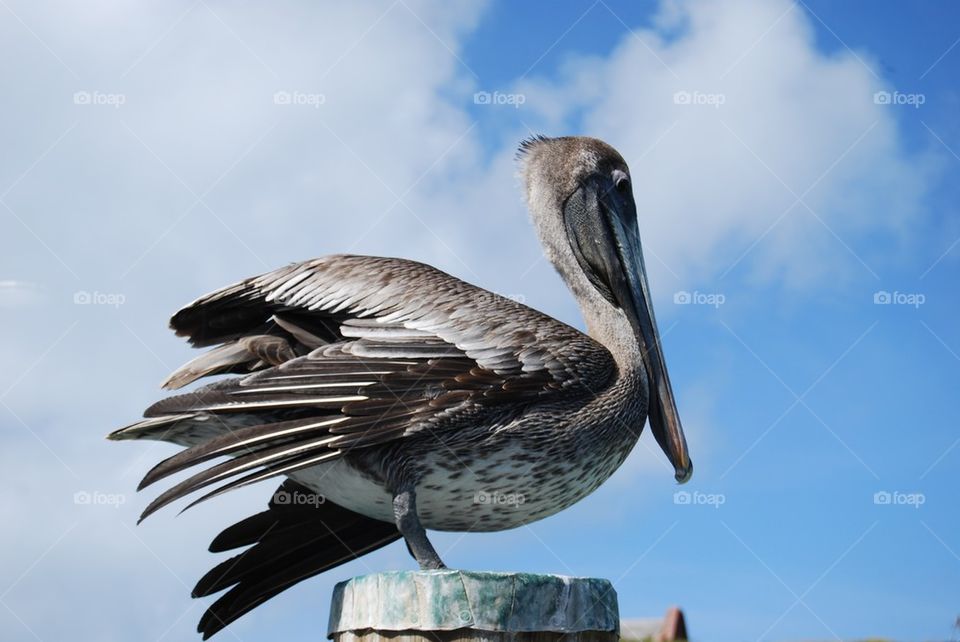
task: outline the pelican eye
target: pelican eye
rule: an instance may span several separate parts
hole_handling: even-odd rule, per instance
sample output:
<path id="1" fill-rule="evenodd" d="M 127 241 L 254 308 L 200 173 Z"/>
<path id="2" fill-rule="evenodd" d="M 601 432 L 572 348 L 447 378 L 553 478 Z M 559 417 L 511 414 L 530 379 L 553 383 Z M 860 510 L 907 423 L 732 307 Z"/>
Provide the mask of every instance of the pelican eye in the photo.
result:
<path id="1" fill-rule="evenodd" d="M 613 179 L 616 190 L 622 195 L 627 196 L 630 190 L 630 181 L 628 176 L 623 172 L 617 169 L 613 174 Z"/>

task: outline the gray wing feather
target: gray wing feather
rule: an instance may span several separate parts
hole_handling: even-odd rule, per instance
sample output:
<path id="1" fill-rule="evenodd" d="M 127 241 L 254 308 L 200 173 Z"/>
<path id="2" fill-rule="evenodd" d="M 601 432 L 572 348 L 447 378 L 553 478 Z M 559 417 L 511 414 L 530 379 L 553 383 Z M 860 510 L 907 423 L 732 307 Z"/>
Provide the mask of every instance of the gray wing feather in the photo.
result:
<path id="1" fill-rule="evenodd" d="M 197 502 L 228 490 L 329 460 L 357 448 L 369 448 L 417 434 L 423 429 L 454 430 L 461 415 L 475 421 L 486 411 L 518 410 L 558 394 L 587 394 L 602 387 L 616 371 L 608 350 L 577 330 L 514 301 L 487 292 L 424 264 L 399 259 L 338 255 L 295 264 L 234 284 L 197 300 L 174 315 L 170 326 L 196 346 L 217 346 L 170 377 L 176 385 L 215 373 L 255 371 L 158 402 L 144 414 L 149 419 L 112 434 L 112 438 L 160 438 L 171 428 L 162 418 L 175 416 L 180 435 L 184 424 L 203 426 L 205 438 L 154 467 L 143 480 L 141 487 L 223 455 L 232 457 L 185 479 L 149 504 L 144 516 L 183 496 L 219 482 L 225 482 Z M 209 439 L 209 427 L 221 422 L 227 430 Z"/>
<path id="2" fill-rule="evenodd" d="M 180 336 L 187 336 L 193 345 L 204 346 L 234 340 L 269 322 L 271 315 L 288 311 L 308 311 L 339 319 L 347 337 L 373 336 L 379 329 L 416 331 L 431 335 L 461 350 L 480 365 L 504 374 L 533 369 L 549 369 L 555 382 L 561 386 L 577 379 L 603 377 L 610 364 L 607 350 L 581 332 L 524 305 L 469 284 L 428 265 L 401 259 L 345 255 L 335 255 L 291 265 L 203 296 L 178 312 L 171 321 L 171 326 Z M 527 348 L 539 345 L 541 352 L 531 364 Z"/>

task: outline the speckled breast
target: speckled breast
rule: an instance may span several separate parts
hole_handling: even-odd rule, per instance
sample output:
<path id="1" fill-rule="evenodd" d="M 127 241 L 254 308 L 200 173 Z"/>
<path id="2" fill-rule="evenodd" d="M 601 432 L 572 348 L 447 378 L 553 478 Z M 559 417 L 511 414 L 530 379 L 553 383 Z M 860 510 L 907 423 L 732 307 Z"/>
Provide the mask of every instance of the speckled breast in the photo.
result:
<path id="1" fill-rule="evenodd" d="M 494 531 L 512 528 L 547 517 L 577 502 L 597 488 L 622 464 L 640 436 L 646 412 L 646 394 L 638 394 L 642 381 L 622 379 L 605 392 L 575 406 L 570 402 L 539 408 L 510 423 L 477 431 L 483 438 L 448 445 L 436 444 L 416 455 L 419 481 L 416 486 L 417 511 L 426 529 L 453 531 Z M 383 482 L 341 460 L 296 473 L 294 478 L 320 492 L 331 501 L 372 518 L 393 522 L 392 497 Z"/>

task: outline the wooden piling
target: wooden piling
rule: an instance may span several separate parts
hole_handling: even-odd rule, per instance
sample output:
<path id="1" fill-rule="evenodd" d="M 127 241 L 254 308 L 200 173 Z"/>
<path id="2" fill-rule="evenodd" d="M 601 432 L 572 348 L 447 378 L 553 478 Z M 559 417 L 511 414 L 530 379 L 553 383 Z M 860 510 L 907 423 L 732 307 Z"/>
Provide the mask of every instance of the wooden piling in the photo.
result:
<path id="1" fill-rule="evenodd" d="M 327 637 L 336 642 L 558 642 L 613 642 L 619 640 L 619 614 L 616 594 L 610 582 L 603 579 L 528 574 L 441 570 L 409 572 L 389 572 L 357 577 L 338 584 L 334 591 Z"/>

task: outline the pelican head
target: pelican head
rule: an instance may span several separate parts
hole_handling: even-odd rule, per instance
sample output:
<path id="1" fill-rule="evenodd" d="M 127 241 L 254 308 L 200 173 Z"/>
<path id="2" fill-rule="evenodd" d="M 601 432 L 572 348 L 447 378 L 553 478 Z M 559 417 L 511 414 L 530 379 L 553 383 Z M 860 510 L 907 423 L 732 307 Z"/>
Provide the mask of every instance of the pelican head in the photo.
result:
<path id="1" fill-rule="evenodd" d="M 676 481 L 684 484 L 692 475 L 692 466 L 663 354 L 642 253 L 629 169 L 621 154 L 603 141 L 586 137 L 534 137 L 521 143 L 522 174 L 526 187 L 528 204 L 546 254 L 579 301 L 591 334 L 606 344 L 622 368 L 636 367 L 638 359 L 645 370 L 650 389 L 647 414 L 653 434 L 674 468 Z"/>

